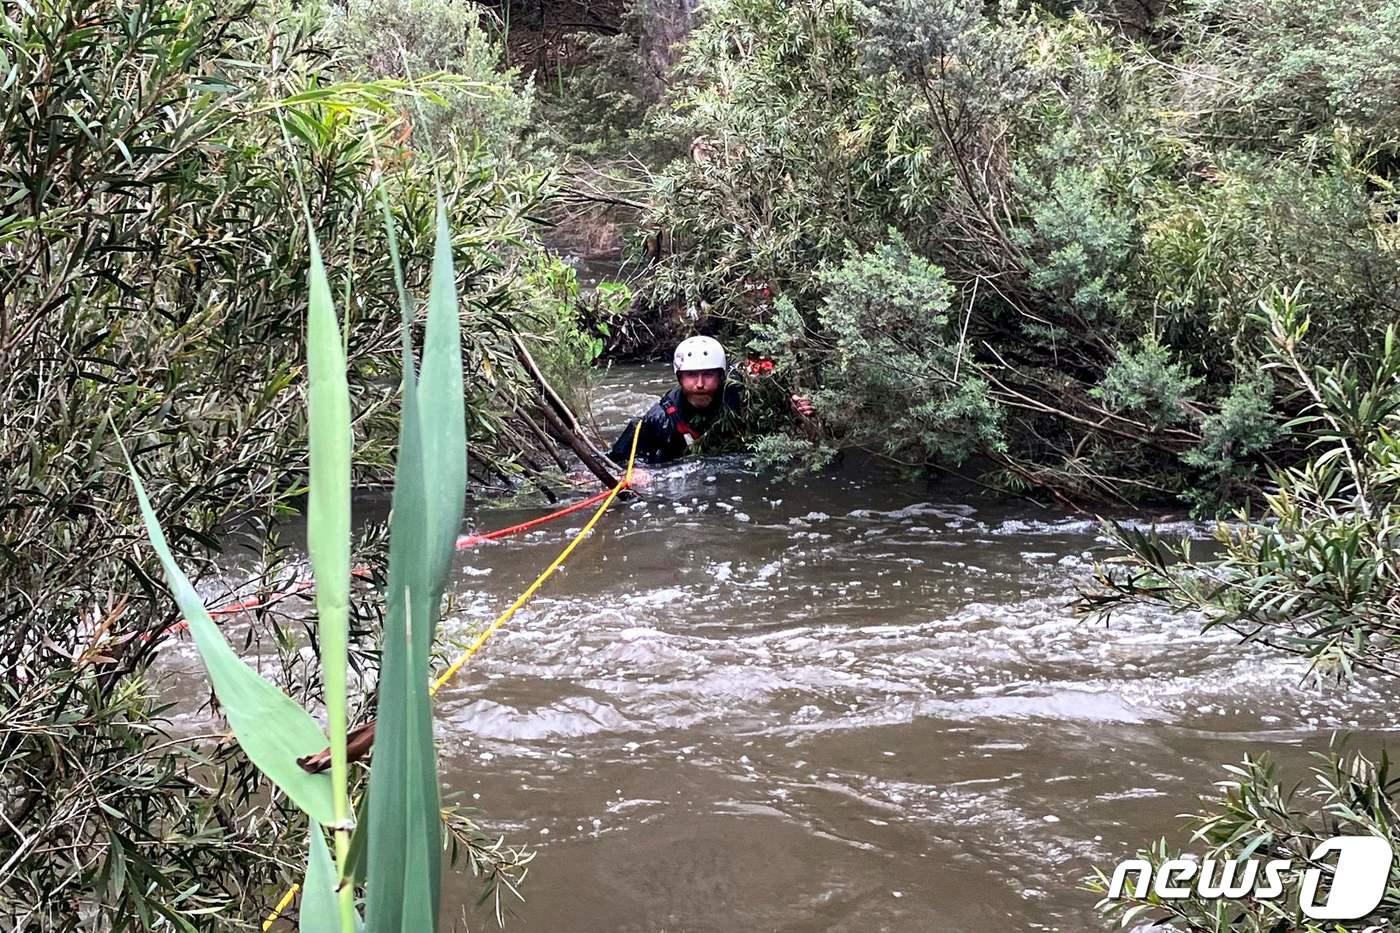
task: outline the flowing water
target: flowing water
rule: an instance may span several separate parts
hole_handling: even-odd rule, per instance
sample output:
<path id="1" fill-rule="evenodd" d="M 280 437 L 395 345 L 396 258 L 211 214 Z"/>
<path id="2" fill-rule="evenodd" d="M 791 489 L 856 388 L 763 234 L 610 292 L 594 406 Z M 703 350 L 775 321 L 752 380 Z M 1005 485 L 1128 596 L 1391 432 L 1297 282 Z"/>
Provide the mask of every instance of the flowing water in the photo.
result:
<path id="1" fill-rule="evenodd" d="M 1081 883 L 1093 864 L 1110 865 L 1162 834 L 1186 845 L 1179 815 L 1246 753 L 1272 752 L 1298 779 L 1337 729 L 1355 732 L 1362 747 L 1379 752 L 1393 726 L 1394 689 L 1366 681 L 1335 697 L 1300 687 L 1303 664 L 1200 632 L 1198 622 L 1139 610 L 1102 625 L 1075 620 L 1068 607 L 1104 545 L 1095 522 L 990 499 L 940 483 L 897 481 L 854 466 L 791 483 L 756 474 L 734 460 L 686 462 L 658 473 L 643 500 L 617 504 L 556 577 L 437 698 L 445 800 L 479 808 L 489 829 L 538 851 L 508 931 L 786 931 L 974 931 L 1106 929 Z M 582 513 L 534 532 L 460 554 L 451 586 L 457 600 L 443 631 L 463 641 L 507 606 L 584 522 Z M 609 436 L 671 383 L 668 370 L 615 369 L 597 389 L 595 415 Z M 444 885 L 453 912 L 479 931 L 492 927 L 470 876 L 454 875 Z M 541 514 L 542 508 L 469 510 L 466 530 L 487 530 Z"/>
<path id="2" fill-rule="evenodd" d="M 619 506 L 542 592 L 437 701 L 447 793 L 482 810 L 493 828 L 539 850 L 510 929 L 521 931 L 973 931 L 1101 929 L 1092 894 L 1079 888 L 1092 863 L 1113 863 L 1163 833 L 1184 844 L 1180 814 L 1246 753 L 1273 752 L 1299 777 L 1338 728 L 1360 732 L 1368 749 L 1386 742 L 1394 693 L 1369 682 L 1338 698 L 1299 687 L 1304 665 L 1201 632 L 1194 621 L 1137 611 L 1100 626 L 1075 620 L 1068 608 L 1103 545 L 1096 523 L 952 491 L 946 485 L 875 479 L 867 468 L 781 483 L 727 461 L 687 462 L 660 473 L 642 501 Z M 447 631 L 474 631 L 508 603 L 566 542 L 569 528 L 553 527 L 465 554 L 453 585 L 460 602 Z M 610 433 L 670 385 L 667 369 L 617 370 L 599 386 L 595 414 Z M 468 518 L 481 529 L 511 523 L 530 511 L 481 511 Z M 458 877 L 448 885 L 468 899 L 476 887 Z"/>

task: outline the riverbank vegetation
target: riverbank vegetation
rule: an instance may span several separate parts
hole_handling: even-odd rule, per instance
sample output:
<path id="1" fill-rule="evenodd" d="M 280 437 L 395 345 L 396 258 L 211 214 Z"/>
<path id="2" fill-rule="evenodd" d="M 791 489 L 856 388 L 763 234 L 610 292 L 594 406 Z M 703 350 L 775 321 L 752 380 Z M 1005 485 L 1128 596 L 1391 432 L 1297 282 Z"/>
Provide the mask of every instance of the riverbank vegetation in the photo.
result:
<path id="1" fill-rule="evenodd" d="M 1400 433 L 1400 337 L 1394 324 L 1386 330 L 1377 359 L 1362 364 L 1310 365 L 1302 360 L 1313 323 L 1299 311 L 1293 296 L 1279 296 L 1259 317 L 1272 346 L 1263 364 L 1301 409 L 1300 419 L 1317 437 L 1304 463 L 1276 472 L 1263 517 L 1239 513 L 1236 524 L 1218 526 L 1215 552 L 1205 555 L 1189 541 L 1168 544 L 1155 534 L 1114 527 L 1120 554 L 1103 565 L 1096 589 L 1084 596 L 1079 609 L 1100 619 L 1127 605 L 1153 605 L 1174 613 L 1203 615 L 1206 628 L 1224 628 L 1250 642 L 1307 658 L 1313 680 L 1349 686 L 1358 675 L 1400 677 L 1400 585 L 1397 581 L 1397 493 L 1400 489 Z M 1100 903 L 1104 912 L 1123 919 L 1154 917 L 1195 931 L 1293 931 L 1317 933 L 1337 927 L 1305 920 L 1298 909 L 1299 877 L 1305 868 L 1320 868 L 1329 890 L 1337 866 L 1309 859 L 1316 845 L 1337 834 L 1378 834 L 1400 848 L 1400 788 L 1387 755 L 1351 747 L 1343 740 L 1319 758 L 1308 786 L 1288 782 L 1268 756 L 1248 756 L 1229 773 L 1194 822 L 1192 839 L 1216 858 L 1292 859 L 1285 898 L 1165 900 L 1154 892 Z M 1400 913 L 1396 882 L 1400 868 L 1393 865 L 1385 897 L 1365 924 L 1369 930 L 1395 922 Z M 1181 854 L 1163 838 L 1144 854 L 1154 866 Z M 1104 893 L 1107 879 L 1100 876 L 1092 887 Z"/>
<path id="2" fill-rule="evenodd" d="M 0 226 L 0 472 L 5 493 L 0 557 L 5 637 L 0 645 L 3 910 L 19 929 L 183 929 L 255 922 L 287 876 L 285 852 L 303 850 L 304 836 L 280 799 L 270 800 L 237 749 L 217 736 L 178 736 L 168 731 L 168 703 L 148 672 L 179 616 L 156 584 L 150 553 L 134 547 L 140 522 L 115 436 L 124 437 L 174 551 L 196 578 L 211 580 L 211 552 L 245 553 L 262 572 L 255 591 L 274 590 L 286 575 L 272 524 L 300 502 L 305 488 L 303 369 L 309 239 L 297 173 L 338 295 L 345 295 L 345 338 L 360 485 L 386 481 L 395 442 L 398 298 L 372 187 L 385 190 L 411 289 L 426 281 L 436 186 L 449 206 L 467 365 L 489 377 L 470 381 L 474 474 L 486 486 L 529 473 L 541 447 L 525 427 L 532 391 L 510 341 L 521 333 L 550 338 L 558 324 L 537 314 L 521 270 L 550 261 L 532 238 L 527 217 L 547 193 L 546 173 L 510 153 L 527 98 L 512 77 L 482 64 L 473 74 L 360 74 L 328 44 L 324 20 L 305 11 L 172 0 L 7 6 L 0 24 L 0 150 L 4 151 Z M 262 611 L 247 634 L 267 669 L 297 697 L 314 701 L 318 689 L 297 646 L 297 615 Z M 434 113 L 472 107 L 491 117 L 491 133 L 455 133 L 433 122 Z M 377 612 L 356 611 L 354 661 L 372 676 Z M 480 838 L 463 837 L 488 877 L 494 860 Z M 372 528 L 361 550 L 372 564 L 382 549 Z"/>
<path id="3" fill-rule="evenodd" d="M 437 929 L 441 907 L 442 815 L 428 676 L 436 627 L 463 514 L 467 480 L 463 361 L 446 209 L 438 196 L 433 261 L 421 366 L 415 362 L 412 341 L 414 301 L 402 291 L 401 399 L 380 672 L 372 737 L 380 751 L 357 804 L 352 802 L 349 665 L 353 431 L 342 334 L 316 239 L 310 235 L 309 303 L 306 326 L 308 447 L 307 548 L 314 573 L 317 647 L 328 729 L 234 652 L 172 554 L 138 475 L 128 460 L 143 520 L 175 600 L 187 619 L 210 682 L 235 737 L 251 763 L 308 818 L 308 850 L 298 923 L 302 933 L 352 933 L 365 928 L 383 933 L 413 933 Z M 386 209 L 389 252 L 397 264 L 397 241 Z M 314 772 L 304 764 L 327 753 L 330 768 Z M 365 887 L 363 918 L 356 888 Z M 333 836 L 334 861 L 324 834 Z"/>
<path id="4" fill-rule="evenodd" d="M 341 314 L 358 487 L 387 485 L 399 440 L 399 292 L 374 191 L 383 192 L 410 292 L 425 292 L 442 192 L 459 308 L 473 489 L 502 491 L 528 481 L 552 496 L 550 470 L 567 468 L 535 414 L 540 396 L 520 347 L 569 395 L 595 360 L 663 357 L 675 339 L 700 329 L 752 358 L 760 460 L 814 468 L 850 449 L 867 449 L 905 469 L 962 471 L 997 489 L 1081 506 L 1182 500 L 1203 515 L 1240 505 L 1269 519 L 1230 534 L 1210 562 L 1125 533 L 1126 575 L 1105 576 L 1095 608 L 1148 599 L 1312 658 L 1326 671 L 1390 668 L 1395 351 L 1388 329 L 1400 307 L 1400 67 L 1391 0 L 1107 3 L 855 0 L 471 4 L 457 0 L 321 3 L 188 0 L 49 0 L 5 6 L 0 23 L 0 631 L 0 912 L 19 929 L 223 929 L 253 926 L 301 867 L 307 838 L 292 810 L 222 735 L 176 735 L 152 668 L 180 615 L 158 584 L 117 438 L 122 437 L 177 561 L 209 589 L 220 549 L 256 565 L 260 592 L 288 579 L 275 523 L 304 504 L 307 296 L 314 234 Z M 1255 763 L 1211 830 L 1300 835 L 1344 800 L 1379 828 L 1395 796 L 1379 764 L 1299 823 Z M 312 628 L 286 606 L 248 614 L 242 650 L 299 703 L 322 701 Z M 495 891 L 519 878 L 524 856 L 459 823 L 457 840 Z M 348 663 L 371 682 L 378 671 L 381 612 L 354 591 Z M 585 294 L 574 270 L 546 245 L 621 262 L 626 281 Z M 353 551 L 381 578 L 387 561 L 383 527 L 369 526 Z M 793 425 L 784 404 L 790 391 L 810 394 L 819 418 Z"/>
<path id="5" fill-rule="evenodd" d="M 684 142 L 690 154 L 630 175 L 636 223 L 656 234 L 643 286 L 654 315 L 717 330 L 776 361 L 776 377 L 795 390 L 816 390 L 824 435 L 768 442 L 768 452 L 821 463 L 841 448 L 866 447 L 902 464 L 964 468 L 1001 487 L 1083 504 L 1184 498 L 1202 512 L 1258 496 L 1270 465 L 1296 462 L 1308 440 L 1279 429 L 1295 412 L 1257 366 L 1265 336 L 1252 321 L 1257 303 L 1275 290 L 1296 290 L 1315 320 L 1308 353 L 1328 363 L 1374 348 L 1400 300 L 1393 93 L 1400 81 L 1388 32 L 1388 4 L 1153 4 L 1131 13 L 1106 4 L 801 3 L 736 0 L 709 4 L 683 52 L 669 96 L 650 111 L 650 128 Z"/>

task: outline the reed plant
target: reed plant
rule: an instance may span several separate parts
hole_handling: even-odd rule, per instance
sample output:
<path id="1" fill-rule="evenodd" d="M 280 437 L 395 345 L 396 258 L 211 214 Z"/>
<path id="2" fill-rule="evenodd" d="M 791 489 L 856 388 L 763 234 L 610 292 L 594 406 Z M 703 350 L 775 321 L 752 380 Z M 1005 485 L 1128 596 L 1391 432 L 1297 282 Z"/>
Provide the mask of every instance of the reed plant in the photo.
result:
<path id="1" fill-rule="evenodd" d="M 413 302 L 398 275 L 401 309 L 402 398 L 390 528 L 389 565 L 377 707 L 375 766 L 370 771 L 367 796 L 358 809 L 352 807 L 347 743 L 349 692 L 347 681 L 351 564 L 350 518 L 352 431 L 343 337 L 314 230 L 311 237 L 307 333 L 310 478 L 307 509 L 307 542 L 313 573 L 327 727 L 235 653 L 175 559 L 133 464 L 127 461 L 145 524 L 175 599 L 186 617 L 215 694 L 248 760 L 311 820 L 299 928 L 310 933 L 396 932 L 434 930 L 438 914 L 442 849 L 439 798 L 428 679 L 429 654 L 462 512 L 467 480 L 464 392 L 458 310 L 446 209 L 439 195 L 435 245 L 421 362 L 416 368 L 412 343 Z M 297 761 L 330 747 L 330 773 L 309 773 Z M 393 261 L 399 269 L 397 242 L 384 198 L 380 198 Z M 363 920 L 357 900 L 357 880 L 364 872 Z"/>
<path id="2" fill-rule="evenodd" d="M 177 609 L 165 592 L 109 422 L 121 433 L 177 561 L 209 600 L 280 591 L 293 571 L 275 522 L 300 505 L 307 484 L 305 338 L 310 265 L 302 196 L 308 197 L 342 327 L 355 437 L 354 488 L 389 486 L 399 426 L 399 301 L 374 194 L 380 184 L 393 214 L 408 288 L 428 294 L 439 186 L 450 216 L 466 364 L 473 437 L 469 465 L 477 490 L 539 477 L 553 452 L 527 420 L 538 391 L 515 350 L 515 338 L 546 342 L 553 319 L 540 322 L 521 272 L 541 250 L 528 219 L 550 191 L 546 175 L 470 137 L 449 153 L 419 150 L 407 111 L 469 90 L 494 98 L 517 93 L 486 73 L 369 80 L 350 72 L 304 5 L 206 0 L 41 0 L 5 6 L 0 19 L 0 372 L 0 905 L 0 929 L 205 930 L 254 929 L 306 847 L 306 831 L 288 797 L 274 793 L 235 744 L 187 732 L 173 712 L 203 699 L 167 681 Z M 248 615 L 234 646 L 301 704 L 321 708 L 319 651 L 296 650 L 317 632 L 292 598 Z M 517 852 L 458 817 L 447 846 L 499 900 L 519 877 Z M 357 591 L 351 607 L 351 669 L 375 677 L 380 607 Z M 380 579 L 388 557 L 379 522 L 362 522 L 354 557 Z M 235 572 L 245 556 L 258 570 L 250 580 Z"/>

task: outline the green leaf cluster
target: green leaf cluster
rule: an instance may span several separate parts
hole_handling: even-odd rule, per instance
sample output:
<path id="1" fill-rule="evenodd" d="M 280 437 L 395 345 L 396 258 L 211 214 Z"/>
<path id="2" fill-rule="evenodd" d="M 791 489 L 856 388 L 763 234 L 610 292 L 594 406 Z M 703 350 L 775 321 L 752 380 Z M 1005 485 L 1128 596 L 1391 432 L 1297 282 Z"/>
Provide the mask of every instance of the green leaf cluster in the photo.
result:
<path id="1" fill-rule="evenodd" d="M 837 295 L 825 273 L 853 251 L 869 255 L 896 230 L 913 254 L 941 269 L 959 314 L 959 372 L 982 382 L 970 397 L 947 397 L 948 420 L 984 423 L 990 409 L 1006 413 L 999 427 L 954 448 L 959 459 L 974 451 L 1024 488 L 1047 485 L 1063 498 L 1115 501 L 1184 496 L 1203 508 L 1260 494 L 1270 463 L 1297 458 L 1298 444 L 1262 427 L 1279 401 L 1258 399 L 1258 432 L 1237 423 L 1246 409 L 1236 386 L 1254 383 L 1268 334 L 1251 312 L 1276 289 L 1299 289 L 1318 323 L 1309 345 L 1320 360 L 1339 364 L 1359 342 L 1377 340 L 1400 302 L 1394 121 L 1379 102 L 1392 82 L 1391 0 L 1352 4 L 1195 3 L 1145 6 L 1140 18 L 1119 4 L 931 2 L 830 0 L 817 4 L 727 0 L 715 4 L 687 46 L 669 107 L 653 116 L 657 125 L 693 142 L 691 154 L 648 179 L 654 208 L 646 221 L 671 234 L 672 248 L 649 273 L 644 297 L 660 308 L 679 308 L 764 345 L 779 331 L 797 354 L 783 370 L 791 388 L 809 391 L 837 334 L 818 311 Z M 839 387 L 844 403 L 879 409 L 890 385 L 871 380 Z M 918 314 L 917 332 L 939 333 L 945 308 L 934 301 Z M 1247 443 L 1232 443 L 1229 466 L 1212 454 L 1227 420 Z M 834 416 L 821 444 L 862 443 Z M 915 379 L 905 387 L 914 400 L 944 398 Z"/>
<path id="2" fill-rule="evenodd" d="M 761 328 L 753 346 L 773 355 L 787 373 L 801 373 L 800 379 L 815 387 L 811 397 L 825 428 L 844 445 L 870 448 L 900 462 L 960 464 L 979 450 L 1000 448 L 1004 413 L 994 402 L 960 338 L 959 324 L 950 305 L 954 293 L 942 269 L 915 253 L 895 230 L 868 252 L 853 248 L 841 262 L 819 270 L 817 278 L 824 295 L 809 327 L 793 303 L 782 298 L 772 323 Z M 786 449 L 770 445 L 762 449 L 774 452 Z"/>
<path id="3" fill-rule="evenodd" d="M 1400 782 L 1384 752 L 1375 761 L 1339 742 L 1331 750 L 1313 755 L 1319 763 L 1310 770 L 1308 783 L 1286 784 L 1278 766 L 1267 756 L 1246 756 L 1240 764 L 1223 766 L 1226 776 L 1216 784 L 1217 792 L 1201 799 L 1201 809 L 1191 816 L 1191 853 L 1215 859 L 1288 859 L 1294 866 L 1281 876 L 1285 894 L 1278 898 L 1206 899 L 1194 892 L 1187 898 L 1166 900 L 1154 892 L 1098 902 L 1097 909 L 1121 928 L 1150 920 L 1154 926 L 1206 933 L 1333 933 L 1340 931 L 1385 928 L 1400 914 L 1400 868 L 1392 865 L 1390 880 L 1379 907 L 1370 916 L 1342 925 L 1304 918 L 1298 904 L 1302 873 L 1315 868 L 1323 874 L 1317 890 L 1328 890 L 1335 876 L 1335 862 L 1312 863 L 1308 856 L 1321 842 L 1338 835 L 1373 835 L 1388 839 L 1393 849 L 1400 845 Z M 1183 853 L 1162 838 L 1138 854 L 1155 868 Z M 1086 882 L 1087 890 L 1106 895 L 1111 880 L 1101 867 Z"/>
<path id="4" fill-rule="evenodd" d="M 342 342 L 325 270 L 313 234 L 308 319 L 310 470 L 308 544 L 313 566 L 332 763 L 330 774 L 308 774 L 297 761 L 323 750 L 328 740 L 309 713 L 235 654 L 173 557 L 135 469 L 129 465 L 145 524 L 178 604 L 188 619 L 215 693 L 241 748 L 262 773 L 308 815 L 313 824 L 302 917 L 302 929 L 355 933 L 360 923 L 354 904 L 351 833 L 364 834 L 359 846 L 367 853 L 365 923 L 375 931 L 423 931 L 437 928 L 442 850 L 436 761 L 427 678 L 432 642 L 464 504 L 466 485 L 465 413 L 458 309 L 445 207 L 439 201 L 436 250 L 420 374 L 416 369 L 411 342 L 412 302 L 404 293 L 402 326 L 403 404 L 390 533 L 390 560 L 382 662 L 378 690 L 375 766 L 370 773 L 367 804 L 356 821 L 349 804 L 346 739 L 348 702 L 346 678 L 350 560 L 351 419 Z M 334 870 L 319 826 L 329 827 L 337 838 Z M 395 258 L 393 227 L 387 225 Z"/>
<path id="5" fill-rule="evenodd" d="M 1173 358 L 1170 348 L 1163 346 L 1155 335 L 1149 334 L 1144 336 L 1136 347 L 1120 348 L 1101 381 L 1090 393 L 1114 409 L 1143 415 L 1158 427 L 1186 421 L 1188 414 L 1185 405 L 1202 379 L 1191 374 L 1183 362 Z"/>
<path id="6" fill-rule="evenodd" d="M 1240 512 L 1235 523 L 1220 523 L 1216 533 L 1218 552 L 1203 558 L 1185 540 L 1173 546 L 1150 534 L 1123 528 L 1114 529 L 1123 554 L 1101 567 L 1097 588 L 1080 603 L 1084 611 L 1105 615 L 1129 603 L 1148 602 L 1176 611 L 1203 611 L 1208 628 L 1223 627 L 1253 641 L 1308 658 L 1316 675 L 1347 679 L 1357 667 L 1400 675 L 1400 572 L 1400 522 L 1400 346 L 1391 327 L 1375 359 L 1335 366 L 1309 365 L 1301 354 L 1310 323 L 1292 293 L 1262 307 L 1274 346 L 1265 370 L 1291 387 L 1303 411 L 1285 427 L 1311 438 L 1304 462 L 1274 472 L 1275 489 L 1265 496 L 1266 515 L 1257 519 Z"/>

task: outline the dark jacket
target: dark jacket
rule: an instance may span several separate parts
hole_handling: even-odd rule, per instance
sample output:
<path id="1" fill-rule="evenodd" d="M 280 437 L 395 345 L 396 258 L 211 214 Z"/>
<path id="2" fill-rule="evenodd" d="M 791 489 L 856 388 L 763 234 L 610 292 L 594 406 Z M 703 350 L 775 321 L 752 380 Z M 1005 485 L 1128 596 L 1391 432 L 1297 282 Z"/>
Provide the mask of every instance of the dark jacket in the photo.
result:
<path id="1" fill-rule="evenodd" d="M 665 463 L 680 458 L 707 432 L 719 433 L 735 423 L 742 406 L 742 395 L 739 385 L 727 380 L 721 391 L 718 402 L 705 411 L 696 410 L 687 403 L 679 386 L 670 390 L 641 417 L 642 426 L 637 444 L 637 460 L 651 464 Z M 623 430 L 608 453 L 609 458 L 619 465 L 627 464 L 636 423 L 633 419 Z"/>

